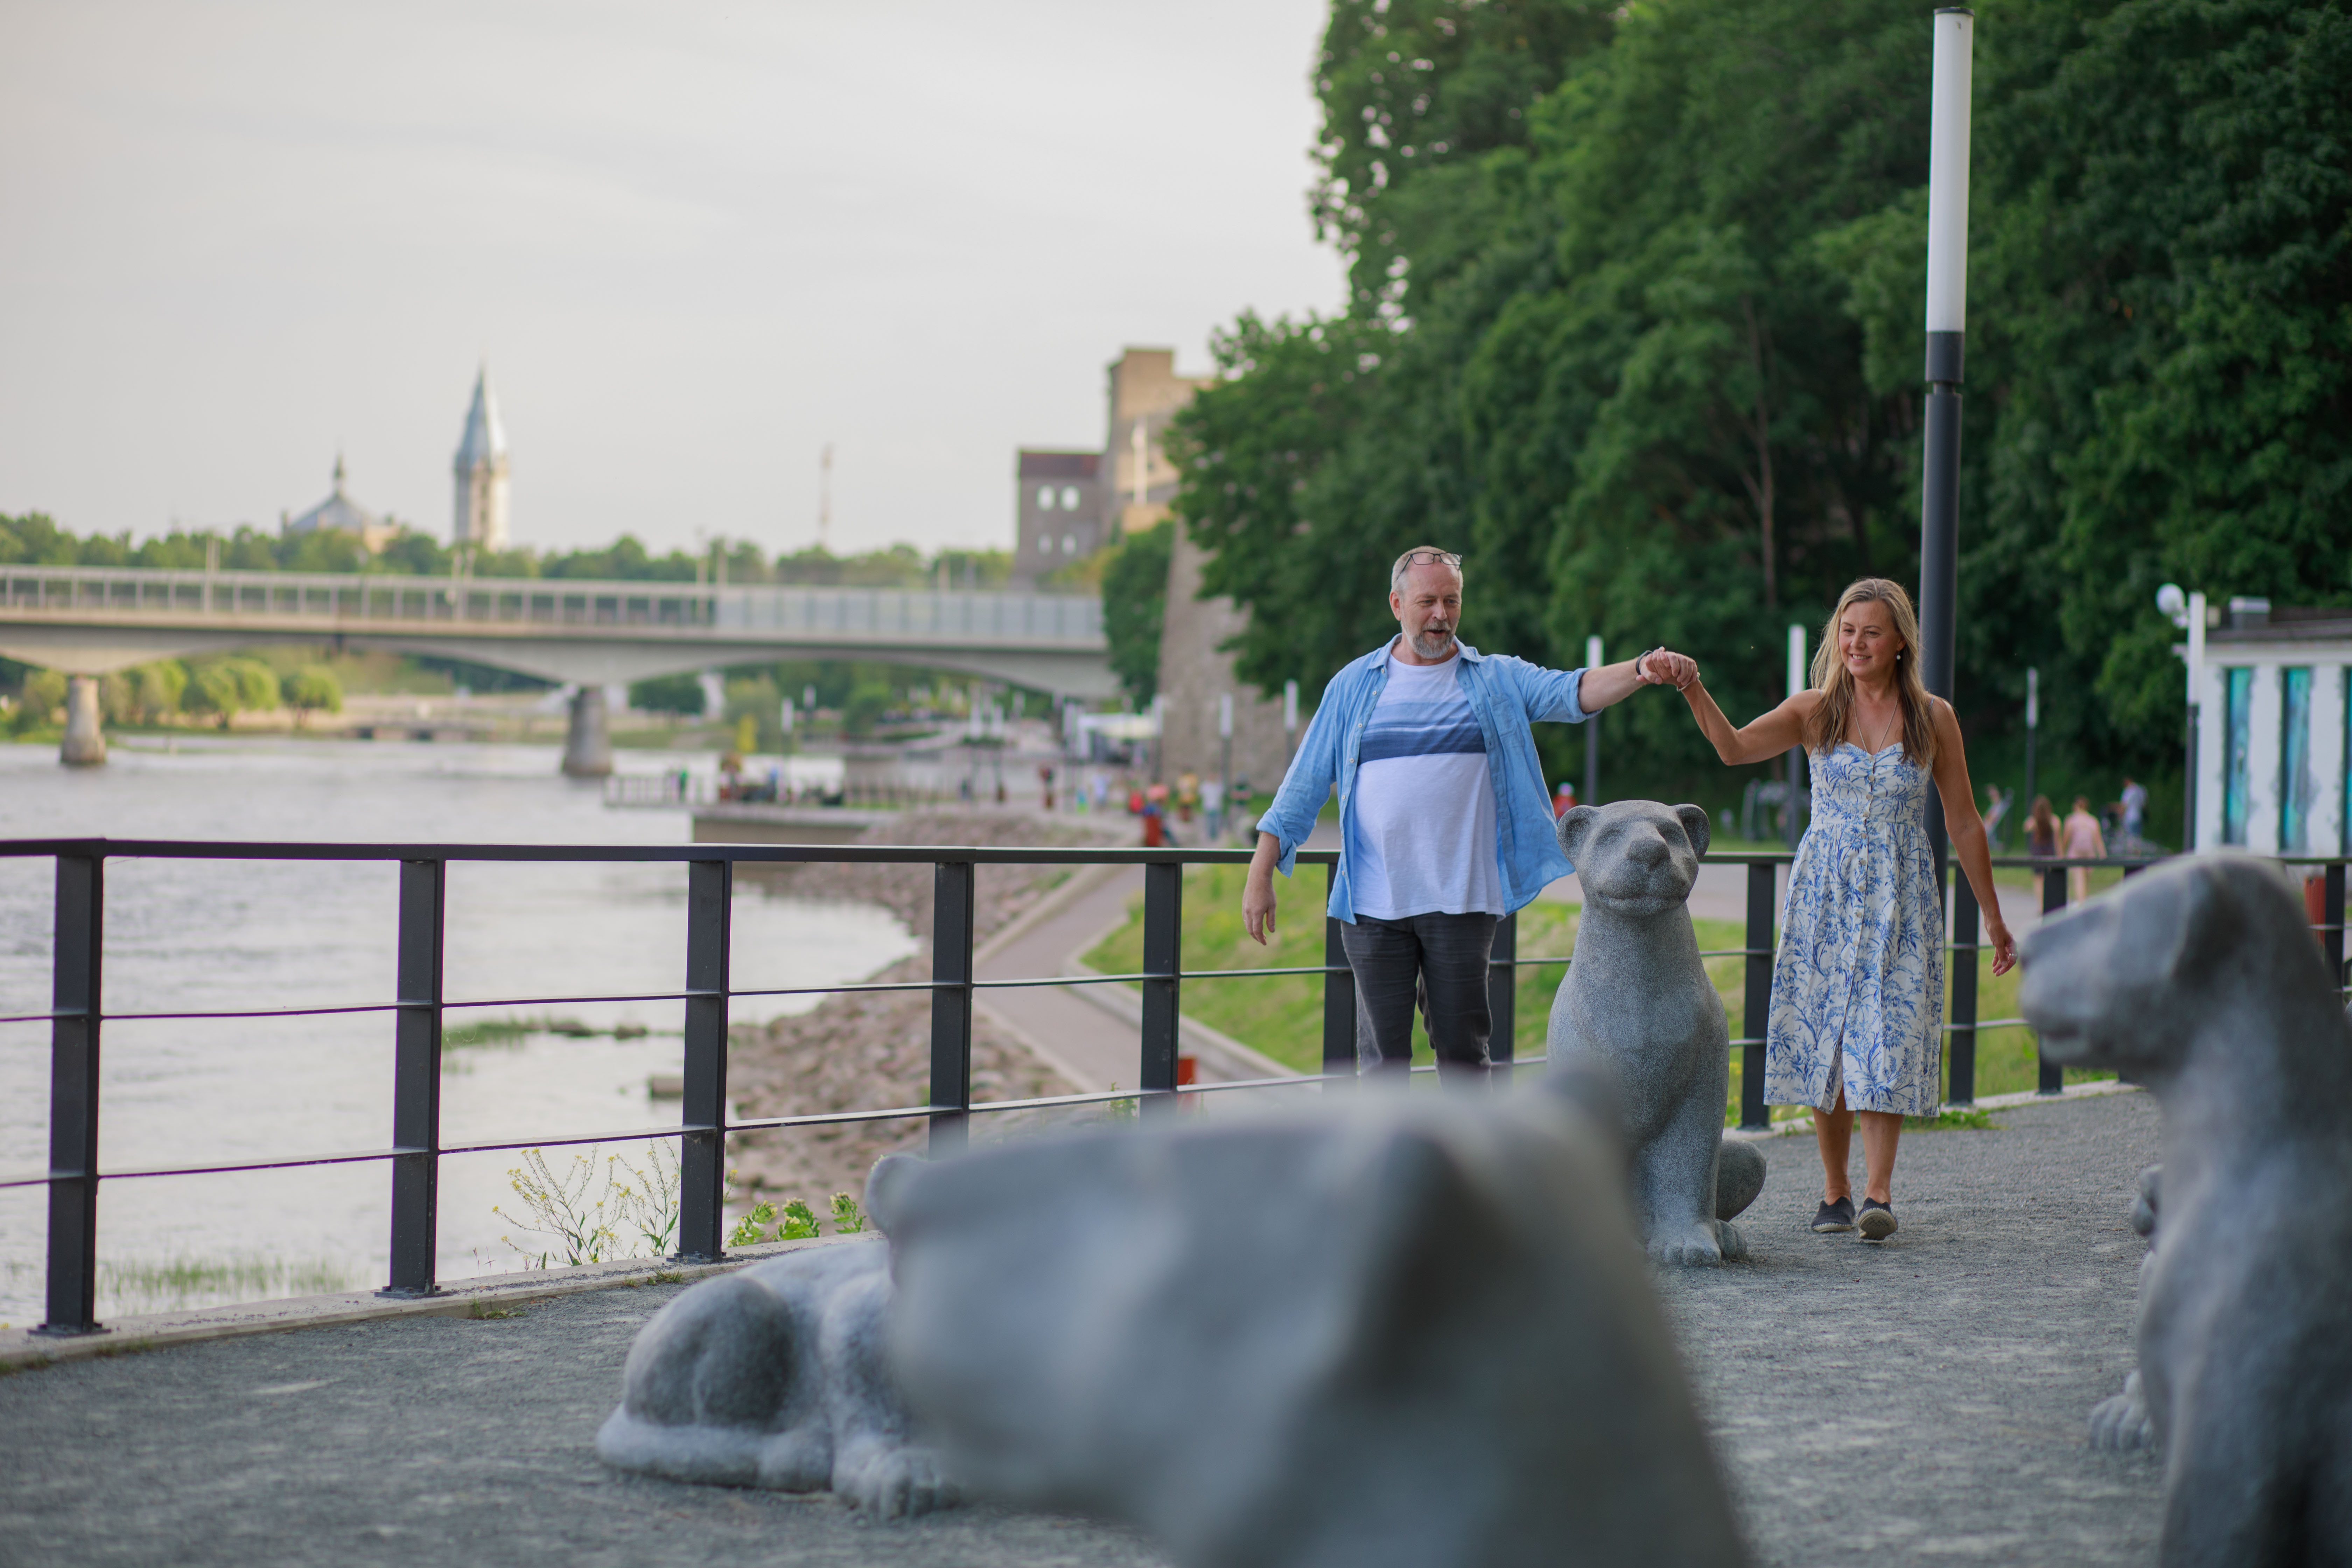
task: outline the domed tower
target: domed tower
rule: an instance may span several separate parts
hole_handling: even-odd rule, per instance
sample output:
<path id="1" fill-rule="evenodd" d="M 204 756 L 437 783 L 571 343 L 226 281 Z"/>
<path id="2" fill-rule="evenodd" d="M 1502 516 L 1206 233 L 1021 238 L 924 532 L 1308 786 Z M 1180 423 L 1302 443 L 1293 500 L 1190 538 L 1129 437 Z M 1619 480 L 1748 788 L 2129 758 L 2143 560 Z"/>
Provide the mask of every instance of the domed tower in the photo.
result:
<path id="1" fill-rule="evenodd" d="M 506 442 L 485 366 L 478 373 L 462 437 L 454 459 L 455 500 L 453 542 L 495 551 L 508 546 L 509 459 Z"/>

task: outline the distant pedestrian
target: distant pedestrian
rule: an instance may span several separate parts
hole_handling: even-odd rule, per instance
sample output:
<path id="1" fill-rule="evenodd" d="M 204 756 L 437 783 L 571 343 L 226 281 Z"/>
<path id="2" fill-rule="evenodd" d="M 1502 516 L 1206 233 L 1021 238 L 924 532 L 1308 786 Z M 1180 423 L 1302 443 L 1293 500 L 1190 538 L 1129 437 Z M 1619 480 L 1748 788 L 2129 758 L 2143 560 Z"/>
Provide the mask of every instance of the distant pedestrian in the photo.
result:
<path id="1" fill-rule="evenodd" d="M 1221 842 L 1223 835 L 1224 793 L 1221 780 L 1210 779 L 1201 782 L 1199 792 L 1209 843 Z"/>
<path id="2" fill-rule="evenodd" d="M 1563 779 L 1558 786 L 1552 803 L 1553 814 L 1556 820 L 1579 804 L 1573 782 Z"/>
<path id="3" fill-rule="evenodd" d="M 1989 839 L 1997 849 L 2005 844 L 2008 815 L 2013 801 L 2013 795 L 1996 785 L 1989 785 L 1987 791 L 1989 805 L 1983 819 Z"/>
<path id="4" fill-rule="evenodd" d="M 2068 860 L 2100 859 L 2106 858 L 2106 847 L 2098 819 L 2092 812 L 2087 797 L 2078 795 L 2063 826 L 2063 854 Z M 2080 903 L 2089 897 L 2090 871 L 2086 866 L 2068 869 L 2069 904 Z"/>
<path id="5" fill-rule="evenodd" d="M 2121 836 L 2126 845 L 2136 846 L 2144 837 L 2145 816 L 2149 794 L 2145 787 L 2127 775 L 2124 781 L 2121 795 L 2122 816 Z"/>
<path id="6" fill-rule="evenodd" d="M 2058 853 L 2059 822 L 2047 795 L 2037 795 L 2032 805 L 2027 826 L 2027 853 L 2033 858 L 2042 859 L 2055 858 Z"/>

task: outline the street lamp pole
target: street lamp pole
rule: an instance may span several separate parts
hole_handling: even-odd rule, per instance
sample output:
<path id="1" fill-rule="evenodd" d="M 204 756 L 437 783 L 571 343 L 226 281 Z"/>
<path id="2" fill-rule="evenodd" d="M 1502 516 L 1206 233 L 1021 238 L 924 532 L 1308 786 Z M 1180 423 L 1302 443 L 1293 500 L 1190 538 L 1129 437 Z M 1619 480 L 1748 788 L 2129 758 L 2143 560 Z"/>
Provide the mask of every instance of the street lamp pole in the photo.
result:
<path id="1" fill-rule="evenodd" d="M 1926 444 L 1923 477 L 1920 603 L 1922 678 L 1929 692 L 1950 700 L 1954 689 L 1958 471 L 1966 295 L 1973 12 L 1955 6 L 1935 12 L 1926 307 Z M 1940 884 L 1948 847 L 1941 800 L 1927 815 Z"/>
<path id="2" fill-rule="evenodd" d="M 1787 754 L 1787 781 L 1785 841 L 1792 852 L 1798 845 L 1801 829 L 1799 816 L 1801 785 L 1806 761 L 1802 743 L 1791 747 Z M 1807 634 L 1803 625 L 1792 624 L 1788 627 L 1787 667 L 1787 696 L 1793 697 L 1809 687 L 1806 665 Z"/>
<path id="3" fill-rule="evenodd" d="M 1597 806 L 1600 803 L 1599 782 L 1599 734 L 1600 714 L 1589 714 L 1585 721 L 1585 771 L 1583 804 Z M 1603 640 L 1596 634 L 1587 638 L 1585 666 L 1588 670 L 1599 668 L 1602 663 Z"/>

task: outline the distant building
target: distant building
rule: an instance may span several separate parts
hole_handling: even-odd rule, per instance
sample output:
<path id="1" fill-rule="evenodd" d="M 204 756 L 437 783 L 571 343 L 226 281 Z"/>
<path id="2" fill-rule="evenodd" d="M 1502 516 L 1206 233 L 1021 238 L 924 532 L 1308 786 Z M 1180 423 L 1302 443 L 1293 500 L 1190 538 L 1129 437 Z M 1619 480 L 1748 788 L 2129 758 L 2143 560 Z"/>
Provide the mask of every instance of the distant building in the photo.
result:
<path id="1" fill-rule="evenodd" d="M 371 553 L 380 553 L 398 531 L 398 524 L 374 515 L 351 500 L 345 492 L 346 467 L 339 452 L 332 472 L 332 489 L 329 497 L 298 516 L 281 516 L 281 531 L 288 535 L 313 532 L 322 529 L 342 531 L 357 536 Z"/>
<path id="2" fill-rule="evenodd" d="M 1103 542 L 1100 454 L 1092 452 L 1022 449 L 1016 462 L 1016 536 L 1013 577 L 1025 585 L 1073 561 L 1093 553 Z"/>
<path id="3" fill-rule="evenodd" d="M 478 373 L 459 447 L 454 458 L 455 496 L 453 542 L 504 551 L 509 542 L 509 460 L 506 442 L 485 365 Z"/>
<path id="4" fill-rule="evenodd" d="M 1012 574 L 1016 585 L 1032 585 L 1041 577 L 1115 542 L 1128 532 L 1147 530 L 1168 515 L 1180 475 L 1161 449 L 1167 424 L 1213 376 L 1179 376 L 1174 370 L 1174 350 L 1129 347 L 1108 367 L 1106 445 L 1102 453 L 1023 448 L 1016 460 L 1016 542 Z"/>
<path id="5" fill-rule="evenodd" d="M 1165 455 L 1162 443 L 1168 422 L 1215 377 L 1176 375 L 1173 350 L 1129 348 L 1108 369 L 1108 430 L 1106 454 L 1112 490 L 1108 515 L 1116 520 L 1118 535 L 1147 530 L 1167 516 L 1178 485 L 1179 472 Z"/>
<path id="6" fill-rule="evenodd" d="M 2199 710 L 2195 766 L 2195 848 L 2230 844 L 2264 854 L 2333 855 L 2352 852 L 2352 792 L 2347 792 L 2347 773 L 2352 771 L 2352 610 L 2273 608 L 2264 598 L 2232 598 L 2221 626 L 2206 633 L 2202 668 L 2192 673 Z"/>

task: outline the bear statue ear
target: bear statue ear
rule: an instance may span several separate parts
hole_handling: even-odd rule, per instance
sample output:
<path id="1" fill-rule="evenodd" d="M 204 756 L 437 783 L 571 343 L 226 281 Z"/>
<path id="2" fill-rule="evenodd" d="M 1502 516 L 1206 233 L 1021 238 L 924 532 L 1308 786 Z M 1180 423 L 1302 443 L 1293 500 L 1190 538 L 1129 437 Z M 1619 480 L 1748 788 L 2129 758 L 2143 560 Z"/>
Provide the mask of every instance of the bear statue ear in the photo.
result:
<path id="1" fill-rule="evenodd" d="M 903 1211 L 905 1195 L 910 1184 L 927 1169 L 928 1162 L 915 1155 L 901 1152 L 885 1155 L 877 1163 L 869 1175 L 865 1191 L 865 1213 L 875 1227 L 887 1237 L 894 1233 Z"/>
<path id="2" fill-rule="evenodd" d="M 1684 804 L 1673 808 L 1689 841 L 1695 856 L 1704 858 L 1711 840 L 1711 824 L 1706 809 L 1696 805 Z"/>
<path id="3" fill-rule="evenodd" d="M 1587 839 L 1597 822 L 1598 809 L 1590 805 L 1579 805 L 1570 809 L 1560 816 L 1556 823 L 1556 834 L 1560 847 L 1573 867 L 1580 863 L 1580 846 Z"/>

